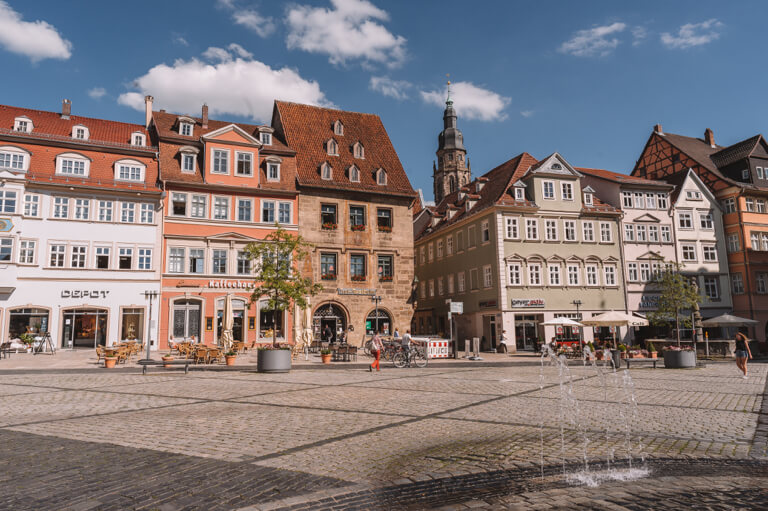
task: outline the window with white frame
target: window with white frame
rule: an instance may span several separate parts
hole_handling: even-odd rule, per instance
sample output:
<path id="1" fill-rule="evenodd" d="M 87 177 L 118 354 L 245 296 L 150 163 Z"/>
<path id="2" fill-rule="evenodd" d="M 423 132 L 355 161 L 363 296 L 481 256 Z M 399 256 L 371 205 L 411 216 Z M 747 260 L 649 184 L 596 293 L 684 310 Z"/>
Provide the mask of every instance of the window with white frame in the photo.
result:
<path id="1" fill-rule="evenodd" d="M 62 219 L 68 218 L 69 214 L 69 207 L 70 199 L 67 197 L 54 197 L 53 206 L 53 218 Z"/>
<path id="2" fill-rule="evenodd" d="M 444 284 L 444 279 L 442 276 L 438 277 L 437 282 L 438 295 L 443 296 L 445 291 Z"/>
<path id="3" fill-rule="evenodd" d="M 131 139 L 131 144 L 135 146 L 143 146 L 146 144 L 146 140 L 145 135 L 141 133 L 136 132 L 132 134 Z"/>
<path id="4" fill-rule="evenodd" d="M 169 250 L 169 256 L 168 269 L 169 273 L 184 273 L 185 252 L 185 248 L 179 247 L 171 247 Z"/>
<path id="5" fill-rule="evenodd" d="M 717 262 L 717 251 L 715 245 L 702 245 L 703 257 L 704 262 Z"/>
<path id="6" fill-rule="evenodd" d="M 506 229 L 505 231 L 507 239 L 519 239 L 519 222 L 518 218 L 514 217 L 505 217 L 505 223 Z"/>
<path id="7" fill-rule="evenodd" d="M 75 245 L 71 247 L 71 268 L 85 268 L 87 247 L 80 245 Z"/>
<path id="8" fill-rule="evenodd" d="M 545 220 L 545 240 L 550 241 L 558 241 L 558 237 L 557 220 Z"/>
<path id="9" fill-rule="evenodd" d="M 204 249 L 189 249 L 188 259 L 189 263 L 188 272 L 194 274 L 200 274 L 204 273 L 205 259 L 205 253 Z"/>
<path id="10" fill-rule="evenodd" d="M 0 187 L 0 212 L 4 213 L 13 214 L 16 212 L 17 198 L 18 194 L 17 191 L 9 190 L 5 190 Z"/>
<path id="11" fill-rule="evenodd" d="M 727 198 L 722 201 L 723 208 L 725 214 L 732 213 L 736 212 L 736 206 L 735 199 L 731 197 L 732 198 Z"/>
<path id="12" fill-rule="evenodd" d="M 553 181 L 542 181 L 542 187 L 543 199 L 548 200 L 555 200 L 555 189 Z"/>
<path id="13" fill-rule="evenodd" d="M 658 193 L 657 195 L 658 209 L 664 210 L 668 209 L 668 195 L 665 193 Z"/>
<path id="14" fill-rule="evenodd" d="M 634 236 L 634 225 L 629 223 L 625 223 L 624 226 L 624 240 L 627 241 L 634 241 L 635 237 Z"/>
<path id="15" fill-rule="evenodd" d="M 124 223 L 133 223 L 135 220 L 135 204 L 131 202 L 121 202 L 121 216 L 120 221 Z"/>
<path id="16" fill-rule="evenodd" d="M 597 265 L 592 264 L 588 264 L 585 266 L 586 280 L 586 286 L 595 286 L 599 285 L 598 273 L 598 269 Z"/>
<path id="17" fill-rule="evenodd" d="M 127 181 L 143 181 L 144 167 L 140 165 L 128 163 L 118 163 L 118 180 Z"/>
<path id="18" fill-rule="evenodd" d="M 420 298 L 423 299 L 427 298 L 426 297 L 426 282 L 423 281 L 419 283 L 420 294 Z"/>
<path id="19" fill-rule="evenodd" d="M 645 207 L 645 203 L 644 199 L 645 195 L 643 192 L 634 192 L 633 196 L 634 208 L 639 209 L 644 209 Z"/>
<path id="20" fill-rule="evenodd" d="M 353 156 L 358 159 L 364 159 L 364 154 L 365 154 L 363 145 L 358 142 L 354 144 L 353 149 Z"/>
<path id="21" fill-rule="evenodd" d="M 629 262 L 627 265 L 627 281 L 634 282 L 638 281 L 638 264 L 635 262 Z"/>
<path id="22" fill-rule="evenodd" d="M 648 228 L 648 241 L 654 243 L 658 243 L 659 241 L 659 226 L 655 225 L 649 225 Z"/>
<path id="23" fill-rule="evenodd" d="M 185 136 L 192 136 L 193 132 L 193 124 L 189 122 L 179 122 L 179 131 L 180 135 Z"/>
<path id="24" fill-rule="evenodd" d="M 697 260 L 696 253 L 696 246 L 693 244 L 681 244 L 682 260 L 684 261 L 688 261 L 688 262 Z"/>
<path id="25" fill-rule="evenodd" d="M 526 218 L 526 240 L 539 240 L 538 229 L 538 220 L 534 219 Z"/>
<path id="26" fill-rule="evenodd" d="M 643 243 L 647 241 L 647 230 L 645 225 L 637 225 L 636 228 L 636 236 L 637 242 Z"/>
<path id="27" fill-rule="evenodd" d="M 764 179 L 763 168 L 761 167 L 756 167 L 756 169 L 757 177 L 760 179 Z"/>
<path id="28" fill-rule="evenodd" d="M 465 285 L 465 272 L 459 272 L 457 275 L 457 288 L 459 293 L 464 293 L 466 288 Z"/>
<path id="29" fill-rule="evenodd" d="M 16 117 L 14 121 L 14 130 L 20 132 L 30 133 L 33 129 L 33 125 L 32 120 L 25 116 L 20 117 Z"/>
<path id="30" fill-rule="evenodd" d="M 762 233 L 761 234 L 761 250 L 764 251 L 768 251 L 768 233 L 764 232 Z"/>
<path id="31" fill-rule="evenodd" d="M 244 250 L 237 250 L 237 274 L 242 275 L 249 275 L 251 272 L 251 262 L 250 257 L 248 252 Z"/>
<path id="32" fill-rule="evenodd" d="M 387 185 L 387 174 L 385 170 L 380 168 L 376 172 L 376 180 L 377 184 L 383 186 Z"/>
<path id="33" fill-rule="evenodd" d="M 79 220 L 89 220 L 90 216 L 90 200 L 88 199 L 76 198 L 74 201 L 74 219 Z"/>
<path id="34" fill-rule="evenodd" d="M 421 246 L 419 250 L 420 256 L 420 264 L 422 265 L 426 264 L 426 254 L 425 247 L 423 246 Z"/>
<path id="35" fill-rule="evenodd" d="M 745 200 L 745 208 L 747 212 L 755 212 L 755 205 L 754 198 L 748 197 Z"/>
<path id="36" fill-rule="evenodd" d="M 437 256 L 438 260 L 442 258 L 444 254 L 443 249 L 444 245 L 443 240 L 438 240 L 436 243 Z"/>
<path id="37" fill-rule="evenodd" d="M 267 161 L 267 180 L 273 182 L 280 181 L 280 163 L 272 161 Z"/>
<path id="38" fill-rule="evenodd" d="M 229 214 L 229 197 L 214 197 L 213 212 L 213 218 L 217 220 L 228 220 Z"/>
<path id="39" fill-rule="evenodd" d="M 262 201 L 262 216 L 261 221 L 268 223 L 275 223 L 275 201 Z"/>
<path id="40" fill-rule="evenodd" d="M 96 269 L 109 269 L 111 266 L 110 262 L 111 248 L 109 247 L 95 247 L 95 265 Z"/>
<path id="41" fill-rule="evenodd" d="M 564 223 L 564 241 L 577 241 L 576 228 L 576 222 L 572 220 L 564 220 L 563 225 Z"/>
<path id="42" fill-rule="evenodd" d="M 351 182 L 360 182 L 360 172 L 358 168 L 356 166 L 352 165 L 349 169 L 349 178 Z"/>
<path id="43" fill-rule="evenodd" d="M 24 199 L 24 216 L 32 217 L 36 217 L 40 216 L 40 196 L 32 194 L 25 194 Z"/>
<path id="44" fill-rule="evenodd" d="M 11 262 L 13 254 L 13 238 L 6 237 L 2 237 L 0 240 L 0 262 Z"/>
<path id="45" fill-rule="evenodd" d="M 251 199 L 237 199 L 237 220 L 243 222 L 250 222 L 252 218 L 253 203 Z"/>
<path id="46" fill-rule="evenodd" d="M 435 295 L 435 284 L 434 279 L 430 279 L 428 282 L 428 286 L 429 294 L 430 297 L 434 297 Z"/>
<path id="47" fill-rule="evenodd" d="M 12 147 L 0 149 L 0 168 L 4 169 L 17 170 L 21 171 L 26 169 L 25 160 L 26 155 Z"/>
<path id="48" fill-rule="evenodd" d="M 522 285 L 521 270 L 521 265 L 518 263 L 510 263 L 508 266 L 508 276 L 509 280 L 508 285 L 513 286 L 518 286 Z"/>
<path id="49" fill-rule="evenodd" d="M 490 234 L 489 223 L 488 221 L 484 221 L 481 225 L 481 243 L 485 243 L 490 241 Z"/>
<path id="50" fill-rule="evenodd" d="M 260 135 L 260 142 L 264 145 L 272 145 L 272 134 L 268 132 L 261 132 Z"/>
<path id="51" fill-rule="evenodd" d="M 456 233 L 457 247 L 457 252 L 462 252 L 464 249 L 464 240 L 463 231 L 459 231 Z"/>
<path id="52" fill-rule="evenodd" d="M 50 247 L 49 267 L 64 267 L 65 260 L 66 244 L 51 244 Z"/>
<path id="53" fill-rule="evenodd" d="M 672 239 L 671 234 L 671 227 L 669 226 L 661 226 L 661 241 L 664 243 L 671 243 Z"/>
<path id="54" fill-rule="evenodd" d="M 207 195 L 192 195 L 191 200 L 190 216 L 197 218 L 207 218 Z"/>
<path id="55" fill-rule="evenodd" d="M 176 216 L 187 216 L 187 194 L 173 192 L 171 198 L 171 215 Z"/>
<path id="56" fill-rule="evenodd" d="M 140 223 L 147 224 L 152 224 L 154 221 L 154 205 L 149 203 L 140 203 Z"/>
<path id="57" fill-rule="evenodd" d="M 89 168 L 90 161 L 78 155 L 61 155 L 57 157 L 57 167 L 56 174 L 79 176 L 87 176 Z"/>
<path id="58" fill-rule="evenodd" d="M 633 207 L 633 196 L 631 192 L 623 192 L 621 193 L 622 201 L 622 205 L 623 209 L 632 209 Z"/>
<path id="59" fill-rule="evenodd" d="M 212 252 L 212 274 L 227 274 L 227 250 L 221 249 L 213 249 Z"/>
<path id="60" fill-rule="evenodd" d="M 561 200 L 572 201 L 573 199 L 573 184 L 569 182 L 561 182 Z"/>
<path id="61" fill-rule="evenodd" d="M 731 273 L 732 286 L 732 290 L 734 294 L 743 294 L 744 292 L 743 278 L 742 273 Z"/>
<path id="62" fill-rule="evenodd" d="M 768 275 L 764 272 L 760 272 L 756 274 L 756 292 L 759 294 L 764 294 L 768 293 Z"/>
<path id="63" fill-rule="evenodd" d="M 561 274 L 560 270 L 561 268 L 559 264 L 548 264 L 548 277 L 550 286 L 561 286 Z"/>
<path id="64" fill-rule="evenodd" d="M 578 286 L 580 283 L 580 279 L 579 277 L 580 269 L 578 264 L 568 264 L 566 269 L 568 282 L 568 286 Z"/>
<path id="65" fill-rule="evenodd" d="M 749 169 L 743 169 L 741 173 L 742 179 L 742 180 L 747 181 L 749 181 L 749 176 L 750 174 Z"/>
<path id="66" fill-rule="evenodd" d="M 453 254 L 453 235 L 448 235 L 446 239 L 446 252 L 447 256 L 452 256 Z"/>
<path id="67" fill-rule="evenodd" d="M 241 152 L 237 151 L 236 154 L 236 163 L 235 174 L 239 176 L 253 176 L 253 153 L 247 152 Z"/>
<path id="68" fill-rule="evenodd" d="M 720 296 L 719 289 L 719 277 L 715 276 L 706 276 L 703 278 L 704 290 L 705 296 L 711 300 L 719 300 Z"/>
<path id="69" fill-rule="evenodd" d="M 490 265 L 487 265 L 483 266 L 483 284 L 484 288 L 488 288 L 492 287 L 492 268 Z"/>
<path id="70" fill-rule="evenodd" d="M 752 250 L 760 250 L 760 238 L 759 233 L 755 232 L 751 232 L 750 235 L 750 241 Z"/>
<path id="71" fill-rule="evenodd" d="M 278 205 L 278 223 L 283 224 L 291 224 L 291 202 L 280 202 Z"/>
<path id="72" fill-rule="evenodd" d="M 605 286 L 616 286 L 616 267 L 611 265 L 605 265 L 604 268 L 604 278 Z"/>
<path id="73" fill-rule="evenodd" d="M 520 187 L 516 187 L 514 191 L 514 196 L 516 201 L 521 201 L 525 199 L 524 189 Z"/>
<path id="74" fill-rule="evenodd" d="M 181 157 L 182 163 L 182 172 L 191 173 L 195 173 L 196 158 L 196 154 L 186 153 L 182 153 Z"/>
<path id="75" fill-rule="evenodd" d="M 338 154 L 338 145 L 336 141 L 332 139 L 331 139 L 326 142 L 327 155 L 337 156 Z"/>
<path id="76" fill-rule="evenodd" d="M 657 205 L 656 204 L 656 194 L 654 193 L 646 193 L 645 199 L 646 201 L 646 205 L 647 209 L 656 209 Z"/>
<path id="77" fill-rule="evenodd" d="M 757 213 L 765 213 L 766 211 L 765 199 L 756 199 L 755 204 Z"/>
<path id="78" fill-rule="evenodd" d="M 20 240 L 19 257 L 19 264 L 34 264 L 35 261 L 36 241 L 32 240 Z"/>
<path id="79" fill-rule="evenodd" d="M 428 260 L 430 263 L 433 262 L 434 258 L 434 245 L 433 243 L 429 243 L 428 246 Z"/>
<path id="80" fill-rule="evenodd" d="M 102 222 L 111 222 L 113 217 L 113 201 L 109 200 L 98 200 L 98 220 Z"/>
<path id="81" fill-rule="evenodd" d="M 593 206 L 593 194 L 591 193 L 584 193 L 584 205 L 589 206 Z"/>
<path id="82" fill-rule="evenodd" d="M 321 166 L 321 178 L 324 180 L 332 180 L 332 169 L 330 165 L 324 162 Z"/>
<path id="83" fill-rule="evenodd" d="M 727 248 L 728 252 L 736 252 L 740 250 L 740 244 L 739 237 L 737 233 L 731 233 L 727 235 Z"/>
<path id="84" fill-rule="evenodd" d="M 537 263 L 528 264 L 528 285 L 533 286 L 541 286 L 541 265 Z"/>
<path id="85" fill-rule="evenodd" d="M 583 237 L 583 242 L 594 242 L 595 238 L 594 223 L 591 221 L 585 221 L 582 223 Z"/>
<path id="86" fill-rule="evenodd" d="M 689 200 L 694 200 L 698 201 L 702 200 L 702 195 L 700 191 L 698 190 L 686 190 L 686 199 Z"/>
<path id="87" fill-rule="evenodd" d="M 612 235 L 611 224 L 607 222 L 600 222 L 600 234 L 602 243 L 608 243 L 612 242 Z"/>
<path id="88" fill-rule="evenodd" d="M 138 270 L 152 270 L 152 248 L 138 248 Z"/>
<path id="89" fill-rule="evenodd" d="M 219 174 L 229 174 L 229 150 L 215 149 L 212 152 L 212 161 L 211 172 Z"/>
<path id="90" fill-rule="evenodd" d="M 454 276 L 455 275 L 451 274 L 447 276 L 447 286 L 448 294 L 453 294 L 454 292 Z"/>

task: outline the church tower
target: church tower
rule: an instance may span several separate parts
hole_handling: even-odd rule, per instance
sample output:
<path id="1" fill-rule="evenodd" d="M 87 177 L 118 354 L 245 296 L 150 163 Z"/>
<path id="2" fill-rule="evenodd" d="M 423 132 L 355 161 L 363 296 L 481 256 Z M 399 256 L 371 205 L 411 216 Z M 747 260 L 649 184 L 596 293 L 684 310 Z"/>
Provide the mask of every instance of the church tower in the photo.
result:
<path id="1" fill-rule="evenodd" d="M 446 102 L 446 106 L 443 117 L 444 121 L 444 128 L 438 136 L 437 165 L 433 164 L 433 174 L 435 202 L 440 203 L 445 196 L 457 190 L 471 181 L 471 170 L 463 143 L 463 135 L 457 127 L 457 117 L 450 94 L 450 82 L 448 82 L 448 96 Z"/>

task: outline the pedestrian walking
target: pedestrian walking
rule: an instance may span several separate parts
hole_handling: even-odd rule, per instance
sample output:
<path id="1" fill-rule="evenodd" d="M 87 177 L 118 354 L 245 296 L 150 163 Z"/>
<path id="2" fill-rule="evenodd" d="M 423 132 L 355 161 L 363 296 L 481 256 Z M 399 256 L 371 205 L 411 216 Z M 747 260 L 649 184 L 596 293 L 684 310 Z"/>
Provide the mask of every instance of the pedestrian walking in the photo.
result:
<path id="1" fill-rule="evenodd" d="M 378 332 L 376 332 L 371 340 L 371 351 L 375 358 L 374 362 L 369 366 L 369 372 L 372 372 L 374 367 L 375 367 L 377 371 L 380 371 L 380 359 L 381 351 L 383 348 L 383 344 L 380 337 Z"/>
<path id="2" fill-rule="evenodd" d="M 323 337 L 325 340 L 325 342 L 332 342 L 333 338 L 333 334 L 331 330 L 327 324 L 323 332 Z"/>
<path id="3" fill-rule="evenodd" d="M 735 354 L 737 366 L 743 373 L 742 379 L 748 379 L 748 374 L 747 363 L 748 359 L 752 358 L 751 352 L 749 346 L 749 340 L 743 333 L 737 333 L 735 337 L 736 346 L 735 347 Z"/>
<path id="4" fill-rule="evenodd" d="M 508 337 L 507 332 L 506 330 L 502 330 L 500 342 L 498 347 L 497 348 L 497 352 L 502 353 L 507 353 L 508 351 L 508 345 L 507 347 Z"/>

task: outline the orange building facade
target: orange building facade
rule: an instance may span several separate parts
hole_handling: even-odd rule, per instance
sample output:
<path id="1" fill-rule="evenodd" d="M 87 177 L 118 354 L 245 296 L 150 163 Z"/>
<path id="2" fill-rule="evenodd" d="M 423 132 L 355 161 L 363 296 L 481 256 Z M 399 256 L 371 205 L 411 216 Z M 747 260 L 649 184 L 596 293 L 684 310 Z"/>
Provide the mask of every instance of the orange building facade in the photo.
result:
<path id="1" fill-rule="evenodd" d="M 266 302 L 251 297 L 254 281 L 254 263 L 247 258 L 246 247 L 251 243 L 258 243 L 279 227 L 289 231 L 298 231 L 298 202 L 295 184 L 296 174 L 295 153 L 277 138 L 270 127 L 222 122 L 208 119 L 207 106 L 203 106 L 202 117 L 181 116 L 161 111 L 151 112 L 151 97 L 147 97 L 148 123 L 159 145 L 161 185 L 165 193 L 163 201 L 163 265 L 159 328 L 160 349 L 167 347 L 169 341 L 191 340 L 215 345 L 222 333 L 222 317 L 226 296 L 231 294 L 234 313 L 233 338 L 249 344 L 271 342 L 274 329 L 279 342 L 293 343 L 293 316 L 290 310 L 276 312 L 266 307 Z"/>

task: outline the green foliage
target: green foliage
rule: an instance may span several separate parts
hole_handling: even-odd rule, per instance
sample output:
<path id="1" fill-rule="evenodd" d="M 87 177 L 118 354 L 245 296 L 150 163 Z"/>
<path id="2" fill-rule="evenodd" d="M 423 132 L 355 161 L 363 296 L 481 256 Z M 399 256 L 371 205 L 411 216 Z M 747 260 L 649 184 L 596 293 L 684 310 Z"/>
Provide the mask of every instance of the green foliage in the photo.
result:
<path id="1" fill-rule="evenodd" d="M 231 356 L 229 357 L 236 356 L 237 356 L 238 353 L 235 351 L 229 351 L 225 353 L 225 356 Z"/>
<path id="2" fill-rule="evenodd" d="M 625 344 L 619 344 L 618 346 L 618 350 L 623 351 L 621 352 L 626 352 L 628 348 Z"/>
<path id="3" fill-rule="evenodd" d="M 648 342 L 647 345 L 647 350 L 650 352 L 657 352 L 657 351 L 653 343 L 652 342 Z"/>
<path id="4" fill-rule="evenodd" d="M 22 333 L 19 337 L 20 341 L 25 344 L 30 345 L 34 343 L 34 336 L 28 333 Z"/>
<path id="5" fill-rule="evenodd" d="M 333 352 L 329 349 L 321 349 L 320 352 L 321 355 L 329 355 Z"/>
<path id="6" fill-rule="evenodd" d="M 290 233 L 279 227 L 266 236 L 263 242 L 249 244 L 246 249 L 251 260 L 256 268 L 255 279 L 255 287 L 251 296 L 251 303 L 266 298 L 267 302 L 267 308 L 273 310 L 277 317 L 277 311 L 284 311 L 294 304 L 298 305 L 302 309 L 308 306 L 307 297 L 315 295 L 322 289 L 322 285 L 313 283 L 311 278 L 302 277 L 298 266 L 307 256 L 312 245 L 299 236 Z M 273 345 L 277 346 L 276 328 L 273 328 Z"/>
<path id="7" fill-rule="evenodd" d="M 700 299 L 697 286 L 687 277 L 681 274 L 681 265 L 667 264 L 667 270 L 660 274 L 658 283 L 661 293 L 656 310 L 648 313 L 648 319 L 652 325 L 675 325 L 677 332 L 677 341 L 680 345 L 680 326 L 690 326 L 690 313 L 697 305 Z"/>

